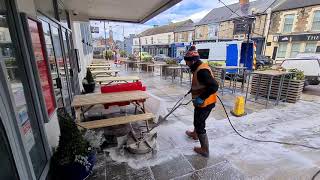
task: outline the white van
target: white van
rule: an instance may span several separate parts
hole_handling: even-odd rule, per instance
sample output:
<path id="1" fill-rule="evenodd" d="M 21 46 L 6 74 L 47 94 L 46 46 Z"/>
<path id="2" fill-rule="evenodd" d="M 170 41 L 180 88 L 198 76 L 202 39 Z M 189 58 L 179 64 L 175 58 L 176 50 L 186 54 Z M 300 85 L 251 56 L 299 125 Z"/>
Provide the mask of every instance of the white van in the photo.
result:
<path id="1" fill-rule="evenodd" d="M 297 69 L 303 71 L 305 76 L 305 85 L 316 85 L 320 84 L 320 54 L 298 54 L 296 58 L 292 58 L 286 59 L 282 62 L 281 67 L 282 67 L 286 69 Z"/>
<path id="2" fill-rule="evenodd" d="M 196 44 L 196 49 L 198 50 L 200 57 L 201 60 L 205 62 L 208 61 L 218 62 L 224 66 L 244 66 L 248 68 L 250 70 L 252 69 L 253 61 L 253 44 L 251 41 L 249 47 L 249 51 L 250 55 L 246 56 L 246 47 L 247 43 L 243 41 L 227 41 L 225 42 L 216 42 L 204 43 Z M 247 58 L 247 60 L 243 59 Z"/>

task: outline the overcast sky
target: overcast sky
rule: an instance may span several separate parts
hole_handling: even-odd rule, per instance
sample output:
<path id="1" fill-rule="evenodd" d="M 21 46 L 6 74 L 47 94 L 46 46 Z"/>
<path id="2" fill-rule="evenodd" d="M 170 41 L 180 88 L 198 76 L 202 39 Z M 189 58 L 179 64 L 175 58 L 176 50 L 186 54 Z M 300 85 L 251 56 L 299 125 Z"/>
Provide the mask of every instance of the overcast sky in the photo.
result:
<path id="1" fill-rule="evenodd" d="M 119 40 L 123 40 L 123 28 L 124 30 L 124 35 L 127 36 L 130 34 L 137 34 L 147 29 L 152 27 L 154 25 L 163 25 L 167 24 L 171 22 L 176 22 L 191 19 L 195 22 L 197 22 L 201 19 L 211 10 L 215 8 L 223 6 L 224 5 L 217 0 L 182 0 L 182 1 L 166 11 L 153 18 L 147 22 L 143 24 L 120 23 L 112 22 L 106 22 L 106 32 L 107 32 L 106 36 L 109 37 L 108 33 L 111 26 L 114 33 L 114 39 Z M 99 21 L 91 21 L 91 26 L 99 26 L 99 34 L 93 34 L 93 37 L 97 37 L 101 36 L 104 37 L 104 23 Z M 230 4 L 238 2 L 240 0 L 222 0 L 225 4 Z"/>

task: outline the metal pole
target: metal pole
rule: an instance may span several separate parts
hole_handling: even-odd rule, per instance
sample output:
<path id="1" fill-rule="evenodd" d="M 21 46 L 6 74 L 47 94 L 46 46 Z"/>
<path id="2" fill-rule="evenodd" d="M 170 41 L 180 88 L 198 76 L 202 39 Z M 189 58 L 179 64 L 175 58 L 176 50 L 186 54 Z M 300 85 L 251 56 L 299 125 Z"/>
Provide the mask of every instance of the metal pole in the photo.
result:
<path id="1" fill-rule="evenodd" d="M 104 28 L 105 42 L 105 50 L 107 50 L 107 41 L 106 34 L 105 21 L 104 22 Z"/>

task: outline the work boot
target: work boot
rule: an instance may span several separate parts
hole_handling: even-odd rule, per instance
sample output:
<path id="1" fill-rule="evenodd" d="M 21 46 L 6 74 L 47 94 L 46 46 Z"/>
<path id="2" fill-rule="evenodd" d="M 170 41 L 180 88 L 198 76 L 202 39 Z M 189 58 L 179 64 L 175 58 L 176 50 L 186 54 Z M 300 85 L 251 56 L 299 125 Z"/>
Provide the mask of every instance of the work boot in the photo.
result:
<path id="1" fill-rule="evenodd" d="M 202 147 L 194 147 L 194 151 L 201 155 L 205 157 L 209 157 L 209 145 L 208 138 L 206 134 L 199 134 L 198 136 L 201 146 Z"/>
<path id="2" fill-rule="evenodd" d="M 195 140 L 198 140 L 198 137 L 196 132 L 194 131 L 196 130 L 190 131 L 188 130 L 185 132 L 187 136 Z"/>

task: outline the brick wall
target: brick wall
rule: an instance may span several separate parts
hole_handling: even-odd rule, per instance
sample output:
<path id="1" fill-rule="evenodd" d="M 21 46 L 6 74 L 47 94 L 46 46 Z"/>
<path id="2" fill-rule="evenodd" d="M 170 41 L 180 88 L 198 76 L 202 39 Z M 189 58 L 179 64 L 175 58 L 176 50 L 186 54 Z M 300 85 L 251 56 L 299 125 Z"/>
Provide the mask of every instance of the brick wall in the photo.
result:
<path id="1" fill-rule="evenodd" d="M 195 31 L 195 40 L 207 40 L 208 38 L 208 26 L 206 25 L 202 25 L 200 26 L 196 26 Z M 200 37 L 196 35 L 198 34 L 196 33 L 200 33 L 201 35 Z"/>

